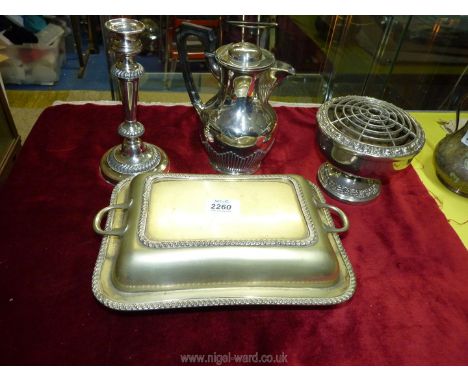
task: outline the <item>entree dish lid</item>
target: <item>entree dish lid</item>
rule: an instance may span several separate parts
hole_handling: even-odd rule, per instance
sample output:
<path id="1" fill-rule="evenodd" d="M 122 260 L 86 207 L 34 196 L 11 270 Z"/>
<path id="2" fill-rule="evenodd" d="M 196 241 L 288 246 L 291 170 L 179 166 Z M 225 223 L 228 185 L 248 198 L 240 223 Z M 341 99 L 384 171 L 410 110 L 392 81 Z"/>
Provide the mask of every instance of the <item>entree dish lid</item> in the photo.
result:
<path id="1" fill-rule="evenodd" d="M 353 271 L 337 233 L 343 230 L 334 228 L 329 209 L 338 210 L 326 204 L 318 188 L 300 176 L 281 175 L 237 176 L 145 173 L 123 181 L 115 187 L 108 210 L 110 210 L 105 230 L 98 228 L 102 210 L 96 217 L 95 229 L 104 235 L 93 278 L 93 290 L 98 300 L 111 308 L 123 310 L 139 310 L 219 305 L 262 304 L 279 304 L 328 305 L 346 301 L 354 293 L 355 283 Z M 339 211 L 343 224 L 347 225 L 346 217 Z"/>

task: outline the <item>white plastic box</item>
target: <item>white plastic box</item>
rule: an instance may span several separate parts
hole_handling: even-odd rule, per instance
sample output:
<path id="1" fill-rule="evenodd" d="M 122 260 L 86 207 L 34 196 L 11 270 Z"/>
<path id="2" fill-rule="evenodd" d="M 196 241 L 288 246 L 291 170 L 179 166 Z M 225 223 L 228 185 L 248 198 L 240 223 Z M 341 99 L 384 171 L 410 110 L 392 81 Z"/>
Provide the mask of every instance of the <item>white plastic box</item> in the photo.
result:
<path id="1" fill-rule="evenodd" d="M 0 69 L 4 82 L 10 84 L 29 84 L 52 85 L 59 80 L 60 76 L 61 67 L 65 59 L 65 51 L 64 30 L 60 27 L 50 23 L 46 28 L 37 34 L 39 41 L 37 44 L 8 45 L 0 48 L 0 54 L 7 56 L 7 60 L 0 63 Z"/>

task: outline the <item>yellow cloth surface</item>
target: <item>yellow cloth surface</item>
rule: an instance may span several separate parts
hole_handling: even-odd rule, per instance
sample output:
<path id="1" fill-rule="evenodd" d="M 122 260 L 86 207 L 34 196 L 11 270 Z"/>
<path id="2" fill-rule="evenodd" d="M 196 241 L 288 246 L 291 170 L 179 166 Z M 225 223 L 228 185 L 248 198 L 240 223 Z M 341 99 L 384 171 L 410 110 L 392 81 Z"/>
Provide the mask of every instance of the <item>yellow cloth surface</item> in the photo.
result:
<path id="1" fill-rule="evenodd" d="M 417 173 L 431 195 L 436 201 L 439 207 L 446 217 L 449 223 L 455 230 L 468 249 L 468 198 L 459 195 L 449 190 L 441 183 L 437 177 L 433 161 L 433 156 L 434 150 L 438 142 L 446 136 L 446 132 L 437 121 L 442 120 L 449 121 L 456 120 L 455 112 L 410 112 L 423 128 L 426 135 L 426 142 L 424 147 L 420 153 L 413 159 L 412 164 Z M 468 118 L 468 113 L 462 113 L 460 118 Z"/>

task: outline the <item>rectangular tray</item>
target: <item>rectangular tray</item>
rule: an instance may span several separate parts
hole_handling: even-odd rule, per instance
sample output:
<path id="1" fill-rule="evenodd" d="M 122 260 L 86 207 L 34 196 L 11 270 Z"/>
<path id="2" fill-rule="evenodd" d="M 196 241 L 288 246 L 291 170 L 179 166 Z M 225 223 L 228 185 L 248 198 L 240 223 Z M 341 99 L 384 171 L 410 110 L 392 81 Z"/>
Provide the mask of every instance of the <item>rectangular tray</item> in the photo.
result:
<path id="1" fill-rule="evenodd" d="M 299 176 L 288 175 L 238 176 L 171 174 L 165 175 L 148 173 L 120 182 L 112 193 L 106 227 L 100 233 L 116 232 L 103 238 L 93 276 L 93 293 L 100 302 L 115 310 L 143 310 L 228 305 L 331 305 L 346 301 L 353 295 L 356 283 L 352 268 L 333 223 L 325 201 L 318 187 Z M 117 205 L 125 206 L 124 210 L 113 207 Z"/>

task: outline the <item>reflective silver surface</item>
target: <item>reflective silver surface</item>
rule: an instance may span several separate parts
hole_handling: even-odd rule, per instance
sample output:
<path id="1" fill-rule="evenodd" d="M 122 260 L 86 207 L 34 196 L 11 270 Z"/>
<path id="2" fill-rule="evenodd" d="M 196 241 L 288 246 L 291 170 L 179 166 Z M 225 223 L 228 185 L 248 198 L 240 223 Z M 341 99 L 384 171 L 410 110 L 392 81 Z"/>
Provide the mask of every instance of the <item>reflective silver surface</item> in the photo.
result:
<path id="1" fill-rule="evenodd" d="M 268 102 L 269 97 L 274 88 L 288 75 L 294 73 L 292 67 L 279 63 L 275 66 L 260 72 L 246 73 L 221 66 L 219 79 L 221 86 L 219 93 L 205 105 L 197 107 L 204 128 L 201 134 L 201 140 L 207 151 L 212 166 L 221 173 L 234 174 L 251 174 L 257 171 L 264 157 L 272 147 L 276 133 L 277 121 L 276 113 Z"/>
<path id="2" fill-rule="evenodd" d="M 437 175 L 441 182 L 450 190 L 464 197 L 468 197 L 468 121 L 463 128 L 443 138 L 437 145 L 434 150 L 434 163 Z"/>
<path id="3" fill-rule="evenodd" d="M 166 154 L 157 146 L 143 142 L 140 137 L 144 134 L 144 125 L 137 121 L 137 108 L 139 79 L 144 73 L 143 67 L 133 59 L 140 52 L 142 46 L 139 37 L 145 28 L 144 24 L 136 20 L 124 18 L 108 20 L 105 24 L 110 33 L 111 48 L 116 54 L 116 62 L 111 69 L 111 74 L 118 79 L 125 119 L 118 127 L 118 133 L 123 139 L 122 144 L 112 148 L 105 153 L 100 164 L 101 171 L 106 180 L 115 183 L 129 176 L 133 176 L 139 173 L 151 170 L 152 171 L 166 172 L 169 168 L 169 162 Z"/>
<path id="4" fill-rule="evenodd" d="M 301 177 L 289 175 L 245 176 L 194 175 L 188 174 L 157 174 L 147 173 L 121 182 L 115 188 L 109 206 L 98 212 L 94 224 L 95 231 L 104 235 L 93 278 L 93 291 L 98 300 L 113 309 L 138 310 L 242 304 L 272 304 L 329 305 L 343 302 L 351 297 L 355 289 L 355 280 L 353 271 L 337 233 L 347 231 L 349 223 L 343 211 L 326 204 L 318 188 Z M 213 199 L 238 200 L 237 211 L 225 212 L 207 210 Z M 342 227 L 335 227 L 329 211 L 339 214 Z M 109 215 L 105 228 L 100 228 L 101 220 L 108 211 Z"/>
<path id="5" fill-rule="evenodd" d="M 319 182 L 329 194 L 336 196 L 339 200 L 354 203 L 364 203 L 375 199 L 380 193 L 380 182 L 369 178 L 365 178 L 350 174 L 340 170 L 331 164 L 327 162 L 319 166 L 318 175 Z"/>
<path id="6" fill-rule="evenodd" d="M 253 44 L 248 42 L 239 42 L 222 46 L 216 50 L 215 55 L 217 62 L 221 65 L 234 70 L 240 70 L 244 71 L 249 70 L 259 70 L 266 69 L 273 65 L 275 61 L 275 58 L 272 53 Z"/>
<path id="7" fill-rule="evenodd" d="M 207 61 L 211 71 L 220 84 L 220 88 L 217 94 L 205 104 L 203 104 L 194 85 L 187 63 L 184 59 L 184 39 L 191 31 L 183 30 L 184 38 L 179 31 L 178 43 L 179 51 L 183 65 L 185 82 L 192 102 L 199 115 L 202 122 L 201 141 L 207 152 L 212 166 L 219 172 L 229 174 L 251 174 L 257 171 L 264 157 L 272 147 L 276 134 L 277 120 L 276 113 L 268 102 L 270 96 L 274 88 L 280 84 L 285 77 L 295 73 L 294 68 L 287 64 L 276 60 L 271 53 L 250 43 L 244 42 L 225 45 L 220 47 L 214 52 L 207 52 Z M 195 33 L 208 33 L 201 29 Z"/>
<path id="8" fill-rule="evenodd" d="M 461 129 L 460 113 L 468 98 L 467 93 L 459 102 L 456 112 L 456 119 L 453 133 L 446 136 L 435 146 L 433 157 L 436 174 L 440 181 L 450 190 L 464 197 L 468 197 L 468 121 Z"/>
<path id="9" fill-rule="evenodd" d="M 388 181 L 393 174 L 408 167 L 412 159 L 423 147 L 425 140 L 424 133 L 418 122 L 411 116 L 403 110 L 387 102 L 368 97 L 356 96 L 346 96 L 332 99 L 321 106 L 317 114 L 317 119 L 319 127 L 318 136 L 319 147 L 333 166 L 322 166 L 319 171 L 318 181 L 330 195 L 342 201 L 353 203 L 361 203 L 370 201 L 379 195 L 380 181 Z"/>

